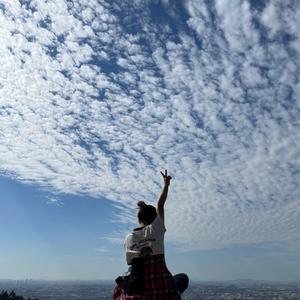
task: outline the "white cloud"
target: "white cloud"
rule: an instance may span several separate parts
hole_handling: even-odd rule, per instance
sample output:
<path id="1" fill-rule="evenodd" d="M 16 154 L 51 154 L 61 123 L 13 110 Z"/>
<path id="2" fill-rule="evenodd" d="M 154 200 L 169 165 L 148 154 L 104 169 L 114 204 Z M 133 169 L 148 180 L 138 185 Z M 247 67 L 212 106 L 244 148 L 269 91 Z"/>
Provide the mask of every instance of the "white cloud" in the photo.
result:
<path id="1" fill-rule="evenodd" d="M 104 253 L 106 253 L 110 251 L 106 248 L 101 247 L 103 248 L 99 248 L 91 249 L 91 251 L 99 252 Z"/>
<path id="2" fill-rule="evenodd" d="M 278 7 L 271 2 L 270 2 L 264 10 L 262 16 L 262 21 L 264 25 L 268 27 L 268 28 L 271 32 L 272 36 L 278 32 L 282 27 L 281 28 L 281 23 L 279 17 Z"/>
<path id="3" fill-rule="evenodd" d="M 146 3 L 136 1 L 129 14 L 139 14 L 141 9 L 143 18 L 137 17 L 137 33 L 127 33 L 121 24 L 123 20 L 109 4 L 95 1 L 85 1 L 68 6 L 62 0 L 53 2 L 37 1 L 35 13 L 20 7 L 18 3 L 5 3 L 5 11 L 0 11 L 0 82 L 0 171 L 3 175 L 53 188 L 57 192 L 88 194 L 95 197 L 103 196 L 122 205 L 119 220 L 127 229 L 135 220 L 135 203 L 142 198 L 155 204 L 162 182 L 159 171 L 167 167 L 174 178 L 166 208 L 167 239 L 185 249 L 201 249 L 216 248 L 234 244 L 294 241 L 298 239 L 300 207 L 298 203 L 299 195 L 299 102 L 297 98 L 299 90 L 299 48 L 296 44 L 299 30 L 299 5 L 280 7 L 285 18 L 276 18 L 278 28 L 262 39 L 262 31 L 254 23 L 270 27 L 275 18 L 271 10 L 279 12 L 272 0 L 261 13 L 256 12 L 247 1 L 215 1 L 214 5 L 208 6 L 201 1 L 185 1 L 189 20 L 183 20 L 194 35 L 179 26 L 178 33 L 164 30 L 151 21 Z M 273 39 L 275 32 L 288 31 L 294 36 L 289 43 Z M 119 242 L 123 241 L 118 231 L 109 238 Z M 40 22 L 47 19 L 49 24 L 43 27 Z"/>
<path id="4" fill-rule="evenodd" d="M 52 205 L 59 206 L 63 206 L 64 204 L 60 199 L 50 196 L 47 197 L 47 202 L 45 203 Z"/>

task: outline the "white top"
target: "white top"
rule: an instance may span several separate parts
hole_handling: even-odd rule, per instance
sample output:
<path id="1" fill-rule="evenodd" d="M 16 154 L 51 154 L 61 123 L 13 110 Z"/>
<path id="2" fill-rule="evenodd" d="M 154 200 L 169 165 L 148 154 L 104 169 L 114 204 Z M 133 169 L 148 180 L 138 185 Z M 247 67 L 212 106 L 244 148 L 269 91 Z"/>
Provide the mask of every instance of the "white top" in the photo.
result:
<path id="1" fill-rule="evenodd" d="M 158 215 L 151 224 L 141 228 L 134 229 L 131 233 L 126 236 L 125 243 L 126 258 L 127 264 L 131 264 L 132 259 L 139 257 L 142 249 L 147 247 L 151 249 L 151 255 L 164 254 L 164 235 L 166 231 L 165 225 L 161 218 Z"/>

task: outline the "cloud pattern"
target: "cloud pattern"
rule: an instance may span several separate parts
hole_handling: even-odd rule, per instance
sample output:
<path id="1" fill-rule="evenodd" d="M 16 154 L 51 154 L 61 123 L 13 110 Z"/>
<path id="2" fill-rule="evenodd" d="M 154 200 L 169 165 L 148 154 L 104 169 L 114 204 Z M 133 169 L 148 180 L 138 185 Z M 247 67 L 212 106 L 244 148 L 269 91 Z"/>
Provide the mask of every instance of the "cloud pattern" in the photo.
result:
<path id="1" fill-rule="evenodd" d="M 104 197 L 113 201 L 120 210 L 119 221 L 126 223 L 134 221 L 134 204 L 141 198 L 155 201 L 162 184 L 159 171 L 168 167 L 174 179 L 167 206 L 168 240 L 185 249 L 210 249 L 236 244 L 247 244 L 267 242 L 284 242 L 293 243 L 299 241 L 300 217 L 299 189 L 300 151 L 299 108 L 300 3 L 296 1 L 204 1 L 191 0 L 183 1 L 121 1 L 85 0 L 77 2 L 59 0 L 47 1 L 11 0 L 0 3 L 0 174 L 25 182 L 32 182 L 59 192 Z"/>

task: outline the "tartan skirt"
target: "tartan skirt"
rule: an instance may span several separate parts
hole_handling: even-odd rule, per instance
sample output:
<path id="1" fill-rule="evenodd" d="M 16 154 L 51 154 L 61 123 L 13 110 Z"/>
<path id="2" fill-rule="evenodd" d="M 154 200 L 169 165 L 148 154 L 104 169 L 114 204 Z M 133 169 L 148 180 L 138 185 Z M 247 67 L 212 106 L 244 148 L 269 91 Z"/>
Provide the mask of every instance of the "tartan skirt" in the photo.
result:
<path id="1" fill-rule="evenodd" d="M 180 294 L 177 290 L 174 279 L 172 275 L 168 269 L 165 262 L 165 258 L 163 254 L 149 256 L 142 258 L 143 274 L 143 287 L 144 291 L 142 295 L 128 295 L 123 287 L 119 286 L 116 287 L 114 293 L 114 300 L 181 300 Z"/>

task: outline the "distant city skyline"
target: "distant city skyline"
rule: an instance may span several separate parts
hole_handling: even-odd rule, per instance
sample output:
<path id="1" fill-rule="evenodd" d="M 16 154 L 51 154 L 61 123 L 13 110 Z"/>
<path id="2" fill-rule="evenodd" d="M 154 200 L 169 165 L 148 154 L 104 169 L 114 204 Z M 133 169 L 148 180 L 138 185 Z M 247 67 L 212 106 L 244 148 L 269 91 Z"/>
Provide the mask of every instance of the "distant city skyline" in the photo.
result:
<path id="1" fill-rule="evenodd" d="M 201 300 L 212 299 L 216 300 L 220 299 L 245 299 L 266 300 L 283 299 L 287 300 L 292 299 L 297 299 L 300 295 L 300 287 L 299 283 L 279 283 L 242 281 L 242 282 L 232 281 L 234 282 L 212 283 L 200 283 L 192 282 L 187 290 L 184 294 L 184 299 L 198 300 L 200 296 Z M 73 299 L 95 299 L 111 297 L 114 284 L 112 281 L 89 281 L 85 282 L 81 281 L 0 281 L 0 292 L 3 288 L 16 291 L 27 297 L 42 297 L 43 300 L 54 299 L 58 300 Z"/>
<path id="2" fill-rule="evenodd" d="M 161 170 L 167 169 L 173 178 L 166 206 L 166 260 L 172 273 L 186 272 L 192 280 L 227 280 L 245 278 L 264 280 L 300 281 L 300 275 L 300 133 L 299 129 L 300 53 L 300 1 L 217 0 L 211 1 L 189 0 L 185 1 L 153 0 L 114 1 L 94 0 L 76 2 L 60 0 L 48 1 L 13 0 L 0 3 L 0 278 L 25 279 L 113 279 L 126 270 L 123 245 L 125 235 L 137 225 L 136 204 L 140 199 L 155 204 L 162 187 Z"/>

